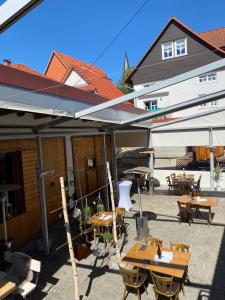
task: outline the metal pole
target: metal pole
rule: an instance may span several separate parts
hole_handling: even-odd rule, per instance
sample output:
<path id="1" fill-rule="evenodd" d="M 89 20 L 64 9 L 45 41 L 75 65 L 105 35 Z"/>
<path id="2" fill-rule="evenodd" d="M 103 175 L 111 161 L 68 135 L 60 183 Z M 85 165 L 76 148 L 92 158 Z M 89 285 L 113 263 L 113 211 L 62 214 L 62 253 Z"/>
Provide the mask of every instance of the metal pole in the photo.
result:
<path id="1" fill-rule="evenodd" d="M 148 165 L 149 167 L 152 171 L 151 175 L 150 173 L 149 191 L 150 195 L 153 195 L 154 189 L 154 182 L 151 181 L 151 178 L 152 176 L 154 181 L 154 154 L 152 146 L 152 133 L 150 129 L 148 129 L 148 148 L 152 149 L 151 153 L 149 155 Z"/>
<path id="2" fill-rule="evenodd" d="M 214 181 L 214 151 L 213 136 L 213 132 L 212 128 L 209 128 L 209 139 L 210 155 L 210 186 L 212 190 L 215 188 Z"/>
<path id="3" fill-rule="evenodd" d="M 40 198 L 40 205 L 41 217 L 42 233 L 44 246 L 45 252 L 48 256 L 49 252 L 49 242 L 48 231 L 47 212 L 46 204 L 45 187 L 44 176 L 40 176 L 44 170 L 43 164 L 42 149 L 42 143 L 41 138 L 42 137 L 38 136 L 36 137 L 37 155 L 38 175 L 39 192 Z"/>
<path id="4" fill-rule="evenodd" d="M 72 199 L 73 199 L 74 191 L 74 181 L 75 183 L 74 176 L 74 172 L 73 157 L 72 140 L 71 136 L 66 136 L 65 139 L 66 157 L 67 170 L 68 188 L 69 198 Z"/>
<path id="5" fill-rule="evenodd" d="M 107 174 L 106 157 L 106 138 L 104 133 L 102 136 L 102 158 L 102 173 L 103 185 L 106 185 L 107 183 Z M 107 186 L 103 189 L 104 197 L 105 201 L 106 209 L 109 210 L 109 201 L 108 188 Z"/>
<path id="6" fill-rule="evenodd" d="M 113 179 L 117 181 L 118 180 L 117 165 L 116 148 L 116 139 L 115 132 L 112 132 L 111 135 L 111 161 L 112 171 Z"/>

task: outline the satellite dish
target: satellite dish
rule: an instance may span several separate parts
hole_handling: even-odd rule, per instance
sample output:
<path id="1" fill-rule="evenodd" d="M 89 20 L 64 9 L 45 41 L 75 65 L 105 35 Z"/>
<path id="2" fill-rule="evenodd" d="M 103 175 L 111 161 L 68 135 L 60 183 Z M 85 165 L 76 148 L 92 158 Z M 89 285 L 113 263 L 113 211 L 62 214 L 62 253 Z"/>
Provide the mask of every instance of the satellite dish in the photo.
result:
<path id="1" fill-rule="evenodd" d="M 0 32 L 1 32 L 5 30 L 10 26 L 20 19 L 22 17 L 31 10 L 37 5 L 41 3 L 44 0 L 5 0 L 0 6 Z"/>

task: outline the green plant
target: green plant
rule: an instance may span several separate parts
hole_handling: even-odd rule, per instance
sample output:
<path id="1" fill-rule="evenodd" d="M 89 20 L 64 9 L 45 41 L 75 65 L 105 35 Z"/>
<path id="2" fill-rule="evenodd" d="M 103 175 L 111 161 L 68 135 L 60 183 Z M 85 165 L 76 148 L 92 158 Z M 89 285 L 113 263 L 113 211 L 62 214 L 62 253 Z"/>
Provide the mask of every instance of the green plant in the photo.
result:
<path id="1" fill-rule="evenodd" d="M 99 203 L 97 206 L 97 212 L 101 212 L 105 210 L 104 204 L 103 203 Z"/>
<path id="2" fill-rule="evenodd" d="M 92 213 L 92 211 L 91 207 L 86 205 L 82 210 L 82 212 L 84 216 L 85 220 L 88 220 L 90 217 Z"/>
<path id="3" fill-rule="evenodd" d="M 220 180 L 221 179 L 223 170 L 225 170 L 220 166 L 219 162 L 214 170 L 214 180 L 215 180 L 218 185 Z"/>
<path id="4" fill-rule="evenodd" d="M 113 237 L 112 233 L 108 231 L 106 231 L 103 235 L 102 237 L 104 242 L 105 243 L 111 241 Z"/>

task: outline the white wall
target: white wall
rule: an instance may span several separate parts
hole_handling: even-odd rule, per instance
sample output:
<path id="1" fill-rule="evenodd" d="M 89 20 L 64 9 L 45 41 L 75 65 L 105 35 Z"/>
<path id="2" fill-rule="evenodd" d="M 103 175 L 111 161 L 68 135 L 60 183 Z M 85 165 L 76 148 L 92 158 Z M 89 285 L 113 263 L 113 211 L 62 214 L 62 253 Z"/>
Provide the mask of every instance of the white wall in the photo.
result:
<path id="1" fill-rule="evenodd" d="M 189 170 L 191 171 L 185 171 L 185 174 L 194 174 L 194 180 L 198 180 L 199 176 L 202 175 L 201 182 L 201 187 L 204 188 L 210 189 L 210 172 L 208 171 L 193 171 Z M 158 179 L 160 183 L 160 185 L 166 185 L 167 187 L 166 177 L 173 173 L 177 174 L 175 175 L 181 174 L 184 172 L 181 170 L 159 170 L 155 169 L 154 172 L 154 177 Z M 223 173 L 223 176 L 221 180 L 220 185 L 222 189 L 225 189 L 225 173 Z"/>
<path id="2" fill-rule="evenodd" d="M 198 83 L 198 77 L 196 77 L 169 87 L 165 88 L 155 92 L 150 95 L 146 95 L 146 99 L 157 98 L 157 95 L 161 96 L 160 97 L 159 105 L 158 103 L 159 108 L 163 108 L 188 100 L 199 97 L 199 95 L 205 94 L 209 94 L 220 90 L 225 89 L 225 71 L 217 71 L 217 78 L 215 82 L 205 83 Z M 206 109 L 199 106 L 178 112 L 172 114 L 170 117 L 181 117 L 196 113 L 205 111 L 211 109 L 213 109 L 208 102 Z M 145 108 L 144 101 L 136 99 L 134 103 L 137 107 L 141 108 Z M 143 83 L 145 84 L 134 85 L 134 90 L 139 90 L 143 88 L 147 83 Z M 225 99 L 221 99 L 218 103 L 217 107 L 225 106 Z M 162 93 L 168 94 L 163 96 L 158 94 L 163 94 Z"/>
<path id="3" fill-rule="evenodd" d="M 87 85 L 87 82 L 79 75 L 73 70 L 72 70 L 67 78 L 65 82 L 66 85 L 80 87 L 78 86 L 83 86 Z"/>

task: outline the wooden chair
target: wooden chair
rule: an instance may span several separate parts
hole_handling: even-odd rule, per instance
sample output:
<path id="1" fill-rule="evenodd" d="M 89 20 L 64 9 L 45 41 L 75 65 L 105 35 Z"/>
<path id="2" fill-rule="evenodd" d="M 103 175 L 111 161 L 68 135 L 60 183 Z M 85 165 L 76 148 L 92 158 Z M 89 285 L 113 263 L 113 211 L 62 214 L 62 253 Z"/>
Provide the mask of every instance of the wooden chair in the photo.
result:
<path id="1" fill-rule="evenodd" d="M 189 196 L 191 197 L 195 197 L 199 196 L 199 197 L 203 195 L 203 193 L 199 191 L 194 191 L 194 190 L 191 192 L 189 192 Z M 201 213 L 198 207 L 195 207 L 196 212 L 196 216 L 198 217 L 202 214 Z"/>
<path id="2" fill-rule="evenodd" d="M 158 239 L 151 236 L 150 236 L 145 239 L 147 244 L 147 245 L 151 246 L 155 246 L 158 247 L 156 246 L 162 247 L 162 245 L 163 241 Z"/>
<path id="3" fill-rule="evenodd" d="M 179 225 L 182 222 L 188 222 L 190 227 L 190 223 L 193 222 L 193 217 L 192 212 L 191 205 L 188 201 L 186 204 L 183 204 L 179 201 L 177 201 L 178 206 L 179 210 Z"/>
<path id="4" fill-rule="evenodd" d="M 176 179 L 176 174 L 174 173 L 173 172 L 170 176 L 173 182 L 174 179 Z"/>
<path id="5" fill-rule="evenodd" d="M 179 300 L 179 293 L 181 288 L 179 283 L 173 281 L 173 276 L 171 277 L 160 276 L 150 271 L 153 282 L 153 287 L 155 294 L 155 299 L 157 300 L 162 296 L 171 299 Z"/>
<path id="6" fill-rule="evenodd" d="M 148 295 L 147 290 L 145 283 L 145 282 L 147 278 L 147 274 L 145 273 L 141 273 L 139 270 L 139 268 L 135 269 L 127 269 L 119 265 L 119 270 L 122 276 L 125 287 L 122 300 L 126 299 L 126 298 L 129 293 L 129 289 L 131 289 L 131 288 L 135 290 L 138 297 L 138 300 L 142 299 L 141 298 L 140 288 L 143 286 L 147 295 Z"/>
<path id="7" fill-rule="evenodd" d="M 170 194 L 172 192 L 176 192 L 176 184 L 171 182 L 170 176 L 167 176 L 166 179 L 168 187 L 168 194 Z"/>
<path id="8" fill-rule="evenodd" d="M 189 245 L 175 242 L 170 242 L 170 246 L 171 250 L 174 250 L 180 252 L 189 253 Z M 184 295 L 185 295 L 184 287 L 184 283 L 187 278 L 188 283 L 190 283 L 190 280 L 188 274 L 188 266 L 185 271 L 184 275 L 180 283 L 181 284 L 181 288 Z"/>
<path id="9" fill-rule="evenodd" d="M 201 179 L 202 175 L 200 175 L 198 180 L 193 182 L 193 187 L 194 191 L 199 192 L 200 192 L 201 188 L 200 186 L 201 182 Z"/>
<path id="10" fill-rule="evenodd" d="M 117 207 L 116 209 L 117 223 L 117 227 L 120 239 L 122 237 L 122 233 L 125 232 L 125 224 L 124 220 L 125 216 L 125 210 L 126 209 L 122 208 Z"/>
<path id="11" fill-rule="evenodd" d="M 101 224 L 103 223 L 95 223 L 93 226 L 95 238 L 98 238 L 99 241 L 103 241 L 103 235 L 105 231 L 105 227 Z"/>
<path id="12" fill-rule="evenodd" d="M 174 251 L 189 253 L 189 245 L 175 242 L 170 242 L 170 246 L 171 250 L 176 250 Z"/>

